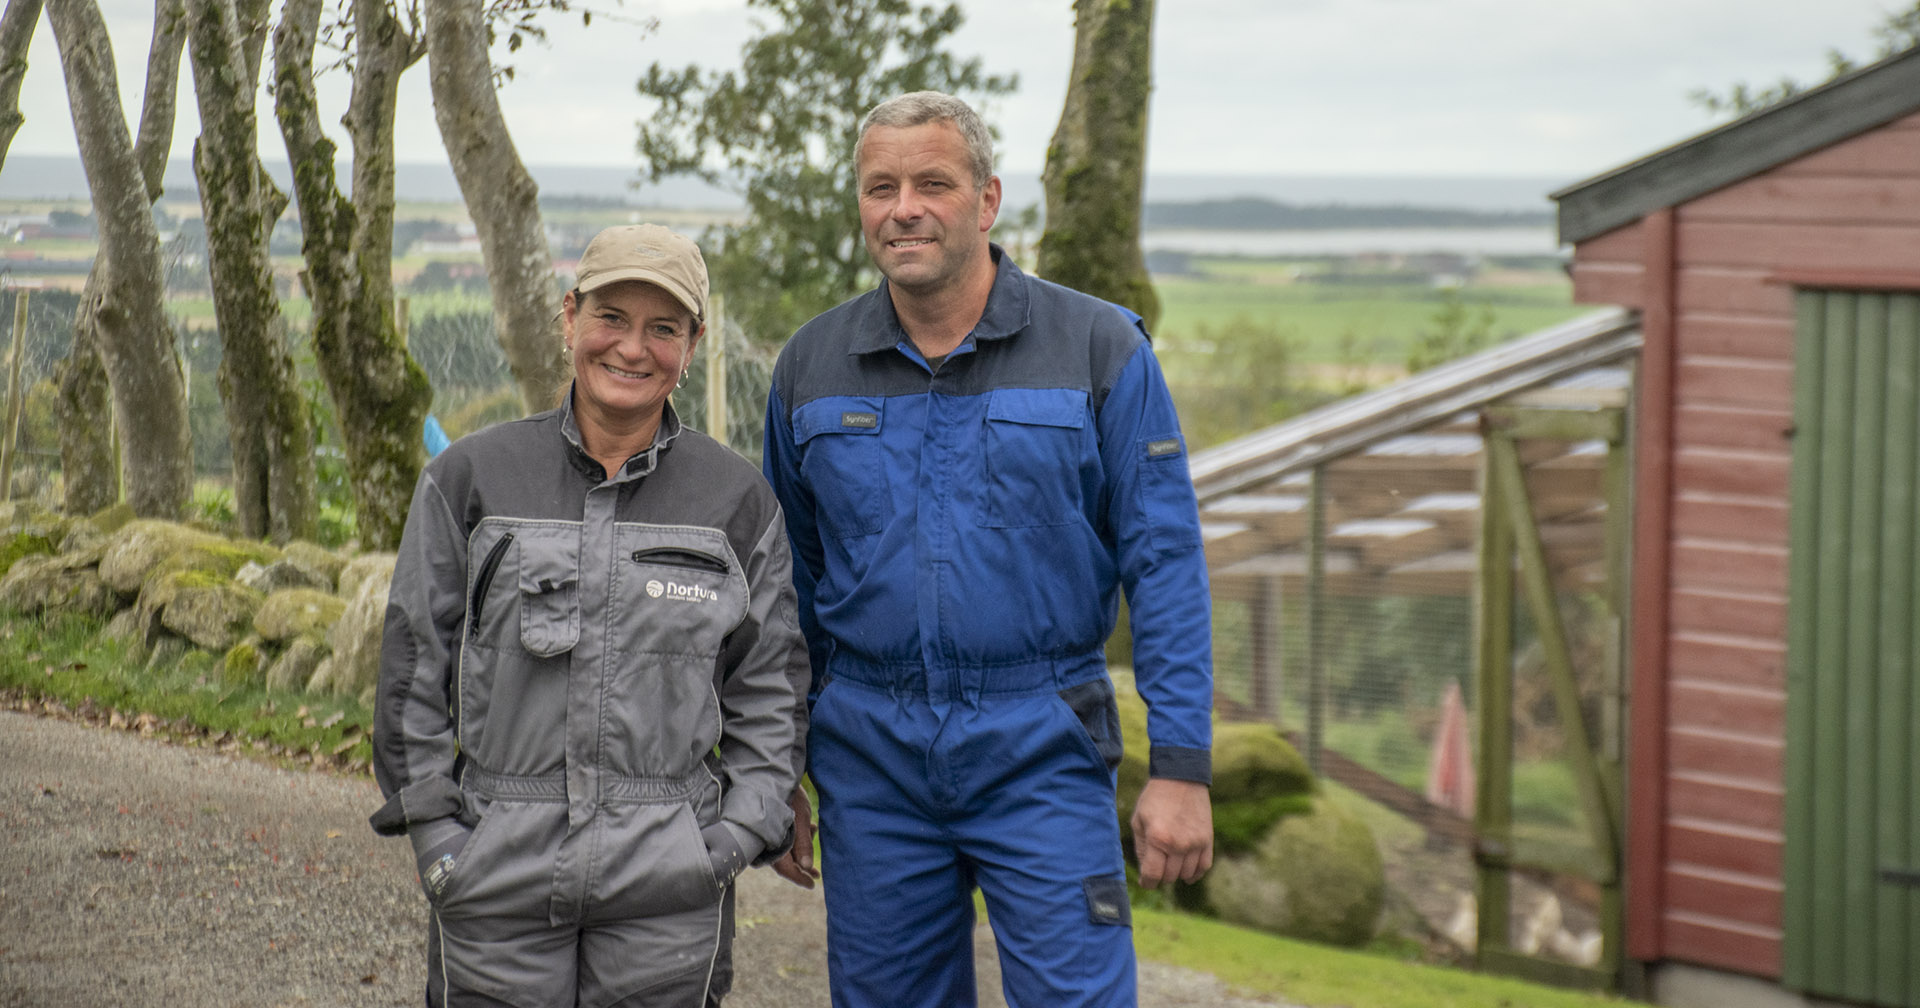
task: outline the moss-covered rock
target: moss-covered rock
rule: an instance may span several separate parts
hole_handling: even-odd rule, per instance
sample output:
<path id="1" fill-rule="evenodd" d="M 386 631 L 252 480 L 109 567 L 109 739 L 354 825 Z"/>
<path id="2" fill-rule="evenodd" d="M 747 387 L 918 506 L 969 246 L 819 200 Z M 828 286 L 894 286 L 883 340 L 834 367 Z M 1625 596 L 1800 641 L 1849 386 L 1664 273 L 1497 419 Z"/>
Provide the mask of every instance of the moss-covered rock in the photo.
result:
<path id="1" fill-rule="evenodd" d="M 90 515 L 88 519 L 89 523 L 104 533 L 112 535 L 137 519 L 131 503 L 121 502 L 109 506 Z"/>
<path id="2" fill-rule="evenodd" d="M 325 580 L 320 586 L 328 590 L 338 590 L 340 575 L 349 562 L 348 558 L 315 543 L 303 540 L 294 540 L 282 547 L 282 555 L 286 561 L 318 575 Z"/>
<path id="3" fill-rule="evenodd" d="M 269 643 L 280 644 L 305 634 L 323 633 L 336 622 L 345 609 L 346 601 L 328 592 L 305 588 L 293 588 L 274 592 L 268 595 L 254 616 L 254 630 Z"/>
<path id="4" fill-rule="evenodd" d="M 26 556 L 18 559 L 0 580 L 0 609 L 27 615 L 70 613 L 105 618 L 115 611 L 119 603 L 118 597 L 101 579 L 95 566 L 88 564 L 75 564 L 58 554 Z"/>
<path id="5" fill-rule="evenodd" d="M 329 696 L 336 694 L 334 688 L 336 661 L 333 655 L 329 654 L 318 661 L 304 687 L 306 692 L 318 695 Z"/>
<path id="6" fill-rule="evenodd" d="M 130 656 L 138 660 L 145 657 L 158 635 L 165 632 L 157 620 L 157 614 L 142 612 L 138 606 L 131 606 L 119 610 L 110 618 L 100 634 L 103 639 L 120 643 L 128 649 Z"/>
<path id="7" fill-rule="evenodd" d="M 1304 811 L 1317 785 L 1306 760 L 1272 726 L 1256 723 L 1216 724 L 1214 734 L 1212 799 L 1216 848 L 1229 854 L 1250 850 L 1282 817 Z M 1120 721 L 1125 748 L 1118 774 L 1117 804 L 1124 844 L 1132 851 L 1131 819 L 1140 792 L 1148 779 L 1149 757 L 1146 704 L 1139 698 L 1130 674 L 1116 672 L 1115 679 Z"/>
<path id="8" fill-rule="evenodd" d="M 391 553 L 367 553 L 356 557 L 346 563 L 339 573 L 337 591 L 341 597 L 351 599 L 358 595 L 366 580 L 373 579 L 380 581 L 383 594 L 392 574 L 397 556 Z"/>
<path id="9" fill-rule="evenodd" d="M 1252 850 L 1283 817 L 1308 811 L 1316 785 L 1310 768 L 1299 752 L 1273 726 L 1259 723 L 1215 725 L 1212 791 L 1216 853 L 1231 855 Z"/>
<path id="10" fill-rule="evenodd" d="M 156 574 L 140 593 L 137 606 L 143 613 L 156 618 L 162 626 L 207 651 L 223 654 L 244 636 L 252 626 L 254 613 L 263 600 L 259 593 L 207 571 L 191 569 Z"/>
<path id="11" fill-rule="evenodd" d="M 157 520 L 144 519 L 129 522 L 109 535 L 107 545 L 100 562 L 100 576 L 114 590 L 129 598 L 138 594 L 156 566 L 168 557 L 188 548 L 212 541 L 217 537 L 182 524 Z"/>
<path id="12" fill-rule="evenodd" d="M 266 544 L 229 540 L 214 535 L 205 540 L 186 546 L 162 558 L 148 571 L 147 582 L 181 571 L 206 583 L 214 581 L 234 581 L 241 570 L 254 566 L 266 566 L 278 560 L 273 547 Z M 265 595 L 264 591 L 254 588 L 258 594 Z"/>
<path id="13" fill-rule="evenodd" d="M 170 633 L 161 632 L 155 638 L 149 651 L 143 668 L 150 673 L 157 672 L 162 669 L 177 664 L 193 648 L 189 641 Z"/>
<path id="14" fill-rule="evenodd" d="M 332 652 L 325 691 L 338 696 L 358 696 L 377 682 L 380 650 L 388 593 L 395 557 L 390 554 L 368 554 L 354 561 L 341 576 L 343 589 L 350 580 L 358 586 L 348 598 L 346 608 L 329 633 L 328 641 Z"/>
<path id="15" fill-rule="evenodd" d="M 109 534 L 89 521 L 82 520 L 67 522 L 57 550 L 64 555 L 87 555 L 90 563 L 97 565 L 103 555 Z"/>
<path id="16" fill-rule="evenodd" d="M 1315 779 L 1307 760 L 1271 724 L 1251 723 L 1216 724 L 1214 734 L 1213 779 L 1212 791 L 1217 802 L 1311 793 L 1315 788 Z"/>
<path id="17" fill-rule="evenodd" d="M 310 633 L 295 638 L 286 645 L 285 649 L 266 671 L 265 682 L 267 689 L 286 692 L 304 691 L 320 664 L 329 652 L 324 636 L 318 633 Z"/>
<path id="18" fill-rule="evenodd" d="M 49 532 L 33 529 L 22 529 L 0 534 L 0 575 L 4 575 L 22 557 L 50 555 L 56 552 L 57 540 Z"/>
<path id="19" fill-rule="evenodd" d="M 1282 818 L 1249 854 L 1217 858 L 1204 883 L 1207 899 L 1219 917 L 1227 921 L 1301 939 L 1347 946 L 1361 945 L 1373 938 L 1385 900 L 1384 869 L 1377 845 L 1366 824 L 1332 800 L 1316 796 L 1307 812 Z"/>
<path id="20" fill-rule="evenodd" d="M 132 598 L 154 579 L 180 571 L 202 571 L 228 580 L 249 563 L 268 565 L 280 558 L 280 552 L 270 544 L 230 539 L 180 523 L 144 519 L 130 522 L 109 536 L 100 560 L 102 578 L 125 597 Z"/>
<path id="21" fill-rule="evenodd" d="M 332 574 L 284 556 L 268 564 L 249 561 L 235 575 L 235 580 L 268 595 L 287 589 L 308 589 L 331 593 L 335 582 Z"/>
<path id="22" fill-rule="evenodd" d="M 222 679 L 226 684 L 239 686 L 255 686 L 263 684 L 268 664 L 267 644 L 256 635 L 240 641 L 227 650 L 222 660 Z"/>

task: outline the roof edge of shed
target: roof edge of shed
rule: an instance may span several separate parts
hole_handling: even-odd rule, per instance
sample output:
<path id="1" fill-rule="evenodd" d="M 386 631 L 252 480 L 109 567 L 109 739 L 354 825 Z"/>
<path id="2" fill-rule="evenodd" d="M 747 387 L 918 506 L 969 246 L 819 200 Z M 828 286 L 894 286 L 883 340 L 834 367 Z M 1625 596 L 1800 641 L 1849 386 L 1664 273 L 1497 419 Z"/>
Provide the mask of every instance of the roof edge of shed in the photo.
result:
<path id="1" fill-rule="evenodd" d="M 1558 205 L 1559 241 L 1575 244 L 1638 220 L 1654 210 L 1677 205 L 1920 110 L 1920 46 L 1850 72 L 1770 106 L 1619 167 L 1549 194 Z"/>
<path id="2" fill-rule="evenodd" d="M 1638 313 L 1615 308 L 1602 310 L 1438 366 L 1376 390 L 1344 399 L 1269 427 L 1193 454 L 1189 469 L 1201 505 L 1349 453 L 1380 440 L 1420 429 L 1450 416 L 1556 380 L 1594 366 L 1619 360 L 1638 351 L 1642 342 Z"/>

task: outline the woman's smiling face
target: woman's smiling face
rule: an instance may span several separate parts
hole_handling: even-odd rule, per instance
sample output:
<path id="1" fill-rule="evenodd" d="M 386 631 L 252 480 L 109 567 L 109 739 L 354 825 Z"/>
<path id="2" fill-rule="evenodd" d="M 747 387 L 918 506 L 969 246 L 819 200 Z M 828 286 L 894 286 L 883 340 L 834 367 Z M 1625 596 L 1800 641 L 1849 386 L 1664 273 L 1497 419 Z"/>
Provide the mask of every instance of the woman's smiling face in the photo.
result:
<path id="1" fill-rule="evenodd" d="M 563 309 L 565 340 L 572 353 L 577 408 L 622 425 L 660 416 L 668 397 L 691 361 L 701 330 L 686 308 L 663 289 L 645 281 L 622 281 L 579 295 L 568 293 Z"/>

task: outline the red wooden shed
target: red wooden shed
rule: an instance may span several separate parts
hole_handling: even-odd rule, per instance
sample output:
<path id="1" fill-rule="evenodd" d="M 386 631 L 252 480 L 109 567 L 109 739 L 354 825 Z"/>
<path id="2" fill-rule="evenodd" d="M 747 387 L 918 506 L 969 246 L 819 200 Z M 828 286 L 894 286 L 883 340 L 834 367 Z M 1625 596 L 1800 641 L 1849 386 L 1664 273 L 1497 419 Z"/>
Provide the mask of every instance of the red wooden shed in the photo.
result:
<path id="1" fill-rule="evenodd" d="M 1920 50 L 1906 52 L 1555 194 L 1577 300 L 1637 309 L 1644 336 L 1635 440 L 1626 832 L 1625 949 L 1662 1003 L 1920 1005 L 1920 618 L 1920 464 Z"/>

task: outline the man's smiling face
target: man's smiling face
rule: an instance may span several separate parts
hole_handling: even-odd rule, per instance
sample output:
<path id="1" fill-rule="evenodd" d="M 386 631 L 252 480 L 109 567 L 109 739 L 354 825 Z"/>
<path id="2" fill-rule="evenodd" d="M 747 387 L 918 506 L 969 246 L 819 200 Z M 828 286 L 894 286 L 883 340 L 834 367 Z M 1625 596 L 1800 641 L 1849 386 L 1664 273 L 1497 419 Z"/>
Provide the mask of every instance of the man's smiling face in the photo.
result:
<path id="1" fill-rule="evenodd" d="M 864 240 L 875 265 L 893 285 L 915 296 L 941 291 L 986 260 L 987 234 L 997 215 L 1000 198 L 1000 180 L 991 177 L 983 187 L 973 180 L 965 140 L 950 122 L 938 121 L 910 127 L 872 127 L 860 146 L 858 170 L 859 204 Z"/>

